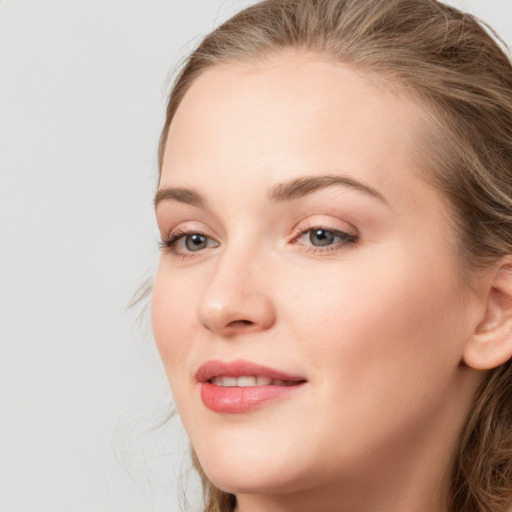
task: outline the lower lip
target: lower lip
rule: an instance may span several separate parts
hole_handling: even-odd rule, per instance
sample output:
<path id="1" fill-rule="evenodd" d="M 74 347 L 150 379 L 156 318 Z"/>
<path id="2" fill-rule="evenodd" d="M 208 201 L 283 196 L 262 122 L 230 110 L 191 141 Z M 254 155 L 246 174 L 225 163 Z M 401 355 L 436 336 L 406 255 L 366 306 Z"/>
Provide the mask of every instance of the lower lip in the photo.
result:
<path id="1" fill-rule="evenodd" d="M 201 398 L 205 406 L 212 411 L 219 413 L 244 413 L 258 408 L 267 402 L 288 397 L 295 392 L 303 387 L 304 382 L 298 382 L 297 384 L 288 386 L 271 386 L 227 387 L 218 386 L 208 382 L 204 382 L 201 386 Z"/>

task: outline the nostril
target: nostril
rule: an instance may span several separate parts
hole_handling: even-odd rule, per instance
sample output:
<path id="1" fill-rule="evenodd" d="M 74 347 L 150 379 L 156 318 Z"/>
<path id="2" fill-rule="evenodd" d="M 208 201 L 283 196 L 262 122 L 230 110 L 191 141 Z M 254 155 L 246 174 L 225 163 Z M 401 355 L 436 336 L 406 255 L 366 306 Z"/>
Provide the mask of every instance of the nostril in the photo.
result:
<path id="1" fill-rule="evenodd" d="M 254 322 L 247 320 L 236 320 L 229 323 L 229 326 L 235 327 L 238 326 L 250 326 L 254 325 Z"/>

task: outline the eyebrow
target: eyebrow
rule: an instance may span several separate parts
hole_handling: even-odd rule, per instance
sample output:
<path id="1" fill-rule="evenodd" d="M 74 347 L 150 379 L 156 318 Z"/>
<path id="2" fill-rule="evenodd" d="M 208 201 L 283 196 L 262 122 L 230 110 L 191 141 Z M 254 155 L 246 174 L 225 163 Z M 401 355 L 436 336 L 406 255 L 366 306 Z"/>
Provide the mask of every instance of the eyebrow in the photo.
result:
<path id="1" fill-rule="evenodd" d="M 318 190 L 337 185 L 351 188 L 369 195 L 382 201 L 383 203 L 388 204 L 384 196 L 375 189 L 356 180 L 347 176 L 339 175 L 325 175 L 321 176 L 307 176 L 298 178 L 285 183 L 278 184 L 273 187 L 269 194 L 269 198 L 274 201 L 283 201 L 295 199 L 312 193 Z"/>
<path id="2" fill-rule="evenodd" d="M 205 202 L 201 195 L 195 191 L 190 189 L 182 188 L 166 187 L 168 188 L 159 189 L 156 193 L 154 200 L 154 207 L 156 208 L 162 201 L 175 201 L 199 207 L 205 207 Z"/>
<path id="3" fill-rule="evenodd" d="M 294 179 L 288 182 L 277 184 L 269 191 L 269 199 L 272 201 L 286 201 L 296 199 L 310 194 L 316 191 L 333 186 L 342 186 L 354 189 L 367 194 L 382 201 L 383 203 L 388 204 L 384 196 L 379 192 L 373 188 L 359 181 L 349 177 L 340 175 L 324 175 L 322 176 L 306 176 Z M 172 187 L 167 187 L 157 191 L 154 200 L 155 209 L 162 201 L 175 201 L 199 207 L 206 207 L 206 200 L 197 192 L 191 189 Z"/>

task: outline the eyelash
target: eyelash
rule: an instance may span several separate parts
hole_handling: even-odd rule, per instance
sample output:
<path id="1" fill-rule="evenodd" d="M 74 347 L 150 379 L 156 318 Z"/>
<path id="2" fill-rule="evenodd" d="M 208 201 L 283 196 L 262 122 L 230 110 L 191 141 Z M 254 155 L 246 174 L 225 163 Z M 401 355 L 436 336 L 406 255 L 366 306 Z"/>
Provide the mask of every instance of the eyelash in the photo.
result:
<path id="1" fill-rule="evenodd" d="M 319 247 L 311 245 L 304 245 L 306 251 L 313 254 L 323 254 L 338 251 L 346 247 L 355 245 L 359 240 L 359 236 L 348 233 L 347 232 L 321 225 L 311 225 L 305 228 L 301 229 L 298 233 L 293 236 L 291 243 L 295 245 L 300 238 L 305 236 L 309 233 L 316 231 L 325 231 L 340 239 L 339 241 L 330 245 L 322 247 Z"/>
<path id="2" fill-rule="evenodd" d="M 324 247 L 316 247 L 312 245 L 304 245 L 307 252 L 315 254 L 322 253 L 327 253 L 339 250 L 344 247 L 355 245 L 359 240 L 359 236 L 348 233 L 340 230 L 328 228 L 324 226 L 312 225 L 294 234 L 290 243 L 293 245 L 299 245 L 297 241 L 302 237 L 314 231 L 325 231 L 340 239 L 340 241 Z M 168 237 L 159 242 L 160 249 L 169 252 L 174 256 L 183 259 L 193 257 L 195 251 L 190 251 L 186 253 L 179 252 L 176 248 L 176 245 L 179 240 L 190 235 L 199 235 L 211 240 L 213 240 L 210 236 L 198 230 L 187 230 L 178 228 L 170 233 Z M 203 252 L 200 249 L 198 253 Z"/>

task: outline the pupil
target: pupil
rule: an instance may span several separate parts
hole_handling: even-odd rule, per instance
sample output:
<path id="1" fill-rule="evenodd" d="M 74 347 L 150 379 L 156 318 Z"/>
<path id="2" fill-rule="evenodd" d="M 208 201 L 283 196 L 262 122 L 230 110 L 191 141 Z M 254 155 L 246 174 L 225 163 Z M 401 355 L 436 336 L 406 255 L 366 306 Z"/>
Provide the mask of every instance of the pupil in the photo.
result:
<path id="1" fill-rule="evenodd" d="M 188 235 L 185 240 L 185 245 L 188 250 L 192 251 L 196 251 L 205 248 L 207 243 L 206 237 L 202 235 L 198 234 Z"/>
<path id="2" fill-rule="evenodd" d="M 315 230 L 311 231 L 310 236 L 310 240 L 313 246 L 326 246 L 332 244 L 334 241 L 334 235 L 331 231 L 323 230 Z"/>

